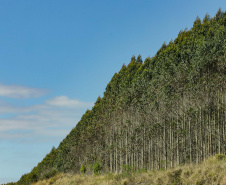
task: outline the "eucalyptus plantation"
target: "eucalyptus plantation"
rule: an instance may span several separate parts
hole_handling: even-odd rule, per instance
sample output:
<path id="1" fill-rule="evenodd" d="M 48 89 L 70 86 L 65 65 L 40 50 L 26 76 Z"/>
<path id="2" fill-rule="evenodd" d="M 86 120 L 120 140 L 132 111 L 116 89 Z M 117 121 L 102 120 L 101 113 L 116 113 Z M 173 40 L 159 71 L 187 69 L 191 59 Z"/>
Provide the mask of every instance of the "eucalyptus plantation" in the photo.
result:
<path id="1" fill-rule="evenodd" d="M 154 57 L 143 60 L 141 56 L 133 57 L 128 65 L 123 65 L 120 71 L 114 75 L 107 86 L 103 97 L 98 97 L 92 110 L 87 110 L 75 127 L 60 144 L 57 149 L 53 148 L 49 154 L 29 173 L 21 177 L 18 184 L 29 184 L 40 179 L 48 178 L 59 172 L 89 173 L 113 172 L 117 173 L 130 170 L 146 169 L 146 170 L 171 168 L 186 163 L 199 163 L 209 156 L 226 153 L 226 93 L 225 89 L 226 75 L 226 13 L 219 10 L 213 19 L 206 15 L 203 20 L 196 19 L 192 28 L 180 31 L 176 39 L 166 44 L 164 43 Z"/>

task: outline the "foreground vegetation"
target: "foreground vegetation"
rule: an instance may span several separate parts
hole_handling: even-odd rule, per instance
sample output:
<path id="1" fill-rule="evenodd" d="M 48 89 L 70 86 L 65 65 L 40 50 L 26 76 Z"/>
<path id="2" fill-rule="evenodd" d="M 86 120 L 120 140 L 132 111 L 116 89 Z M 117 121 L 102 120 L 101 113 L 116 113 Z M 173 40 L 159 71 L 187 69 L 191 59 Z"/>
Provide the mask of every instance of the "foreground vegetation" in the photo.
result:
<path id="1" fill-rule="evenodd" d="M 171 169 L 165 170 L 161 170 L 145 171 L 144 169 L 137 172 L 133 172 L 129 171 L 123 173 L 115 174 L 110 173 L 102 175 L 81 175 L 63 174 L 59 174 L 47 180 L 37 182 L 32 185 L 66 185 L 70 184 L 79 185 L 133 185 L 137 184 L 152 185 L 167 185 L 171 184 L 178 185 L 182 184 L 201 185 L 217 184 L 222 185 L 226 185 L 226 155 L 217 155 L 217 156 L 209 158 L 200 164 L 187 164 L 183 166 Z"/>
<path id="2" fill-rule="evenodd" d="M 107 86 L 103 97 L 98 98 L 93 108 L 85 113 L 75 127 L 60 144 L 58 148 L 54 148 L 30 173 L 23 175 L 17 184 L 24 185 L 50 178 L 60 173 L 89 173 L 89 168 L 96 169 L 96 173 L 123 173 L 125 165 L 135 172 L 145 168 L 150 172 L 145 175 L 155 174 L 155 170 L 168 169 L 187 163 L 200 163 L 207 158 L 216 154 L 226 153 L 226 90 L 226 12 L 219 10 L 212 19 L 207 14 L 203 20 L 197 18 L 190 30 L 185 29 L 179 33 L 176 39 L 165 45 L 165 42 L 153 58 L 146 58 L 143 63 L 141 56 L 133 57 L 128 65 L 123 65 L 120 71 L 115 74 Z M 184 181 L 191 178 L 197 178 L 182 168 L 182 171 L 172 171 L 170 175 L 162 175 L 169 180 L 175 176 L 188 174 Z M 115 182 L 121 175 L 110 175 Z M 160 177 L 159 184 L 165 183 L 166 178 Z M 136 174 L 128 178 L 129 182 Z M 200 185 L 206 180 L 200 180 Z M 209 175 L 207 179 L 214 178 Z M 100 179 L 100 176 L 93 179 Z"/>

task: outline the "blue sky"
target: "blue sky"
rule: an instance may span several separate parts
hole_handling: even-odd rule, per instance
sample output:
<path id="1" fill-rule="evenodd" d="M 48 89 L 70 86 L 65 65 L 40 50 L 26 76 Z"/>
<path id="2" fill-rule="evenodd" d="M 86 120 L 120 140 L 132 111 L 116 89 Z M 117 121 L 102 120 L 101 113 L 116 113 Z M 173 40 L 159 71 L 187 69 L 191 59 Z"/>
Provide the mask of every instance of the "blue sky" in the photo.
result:
<path id="1" fill-rule="evenodd" d="M 168 43 L 171 39 L 175 39 L 179 31 L 186 28 L 191 28 L 197 16 L 203 18 L 207 12 L 212 18 L 220 7 L 225 10 L 226 0 L 192 0 L 188 1 L 176 0 L 154 0 L 117 0 L 111 1 L 97 0 L 93 1 L 83 0 L 40 0 L 36 1 L 24 0 L 0 0 L 0 83 L 0 183 L 18 180 L 22 174 L 29 172 L 43 157 L 67 135 L 80 119 L 86 109 L 90 109 L 98 96 L 102 96 L 107 84 L 115 73 L 119 71 L 123 63 L 128 64 L 132 55 L 142 55 L 143 59 L 154 55 L 164 42 Z"/>

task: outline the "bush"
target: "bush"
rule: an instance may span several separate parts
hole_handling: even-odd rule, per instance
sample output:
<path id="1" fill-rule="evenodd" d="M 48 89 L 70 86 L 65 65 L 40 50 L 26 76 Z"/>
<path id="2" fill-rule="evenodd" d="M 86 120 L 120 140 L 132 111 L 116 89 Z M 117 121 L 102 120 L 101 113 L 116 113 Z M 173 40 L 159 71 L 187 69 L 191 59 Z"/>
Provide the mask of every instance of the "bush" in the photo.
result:
<path id="1" fill-rule="evenodd" d="M 127 173 L 131 173 L 132 171 L 132 167 L 130 165 L 126 164 L 122 166 L 123 172 Z"/>
<path id="2" fill-rule="evenodd" d="M 86 170 L 86 166 L 82 165 L 81 164 L 80 172 L 82 173 L 86 173 L 87 169 Z"/>
<path id="3" fill-rule="evenodd" d="M 219 161 L 226 160 L 226 155 L 222 154 L 218 154 L 217 156 L 216 154 L 216 160 Z"/>
<path id="4" fill-rule="evenodd" d="M 176 170 L 170 173 L 168 173 L 169 181 L 169 183 L 177 185 L 181 185 L 182 184 L 181 179 L 181 175 L 182 171 L 183 170 L 179 169 L 177 170 Z"/>
<path id="5" fill-rule="evenodd" d="M 93 171 L 95 175 L 101 174 L 100 173 L 102 168 L 100 164 L 98 163 L 100 162 L 96 162 L 93 167 Z"/>
<path id="6" fill-rule="evenodd" d="M 147 168 L 141 168 L 138 172 L 142 173 L 146 173 L 147 172 Z"/>
<path id="7" fill-rule="evenodd" d="M 55 169 L 51 169 L 53 170 L 48 171 L 44 174 L 44 178 L 47 179 L 48 179 L 56 175 L 57 174 L 57 170 Z"/>

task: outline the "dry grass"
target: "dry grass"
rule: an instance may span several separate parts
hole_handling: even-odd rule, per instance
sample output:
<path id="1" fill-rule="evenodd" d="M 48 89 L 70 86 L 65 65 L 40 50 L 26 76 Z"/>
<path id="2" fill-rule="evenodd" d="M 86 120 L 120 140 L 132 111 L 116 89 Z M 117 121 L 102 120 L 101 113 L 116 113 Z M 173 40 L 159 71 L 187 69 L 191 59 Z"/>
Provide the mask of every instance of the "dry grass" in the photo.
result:
<path id="1" fill-rule="evenodd" d="M 146 185 L 170 185 L 168 184 L 177 185 L 183 184 L 192 185 L 226 185 L 226 156 L 222 159 L 220 159 L 216 156 L 205 160 L 202 164 L 192 165 L 186 165 L 172 169 L 166 170 L 160 170 L 144 172 L 129 173 L 125 174 L 126 173 L 120 174 L 107 174 L 95 176 L 93 175 L 81 175 L 63 174 L 59 174 L 55 176 L 48 180 L 41 181 L 32 185 L 52 185 L 50 184 L 57 185 L 139 185 L 137 184 Z"/>

